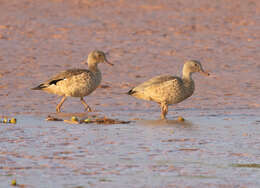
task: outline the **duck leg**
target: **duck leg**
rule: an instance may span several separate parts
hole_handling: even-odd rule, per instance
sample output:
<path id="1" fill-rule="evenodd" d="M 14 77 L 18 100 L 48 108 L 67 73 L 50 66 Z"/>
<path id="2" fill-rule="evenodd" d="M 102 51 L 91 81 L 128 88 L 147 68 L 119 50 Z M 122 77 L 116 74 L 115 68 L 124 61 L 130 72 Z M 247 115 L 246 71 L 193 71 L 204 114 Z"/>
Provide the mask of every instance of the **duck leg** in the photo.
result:
<path id="1" fill-rule="evenodd" d="M 92 112 L 92 110 L 88 104 L 87 104 L 83 98 L 82 96 L 80 99 L 80 100 L 84 106 L 85 107 L 85 111 Z"/>
<path id="2" fill-rule="evenodd" d="M 60 112 L 60 109 L 62 105 L 65 101 L 67 97 L 65 96 L 63 96 L 63 97 L 59 103 L 56 107 L 56 111 L 59 112 Z"/>
<path id="3" fill-rule="evenodd" d="M 164 102 L 163 102 L 159 105 L 161 105 L 161 119 L 166 119 L 166 116 L 168 112 L 168 104 Z"/>

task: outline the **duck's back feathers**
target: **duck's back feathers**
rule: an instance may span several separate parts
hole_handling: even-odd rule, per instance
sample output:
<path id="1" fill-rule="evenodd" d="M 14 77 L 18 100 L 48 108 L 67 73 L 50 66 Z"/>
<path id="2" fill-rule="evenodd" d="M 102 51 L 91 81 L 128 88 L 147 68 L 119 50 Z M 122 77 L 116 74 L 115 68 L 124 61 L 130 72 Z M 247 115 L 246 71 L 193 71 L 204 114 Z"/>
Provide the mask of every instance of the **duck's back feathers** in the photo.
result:
<path id="1" fill-rule="evenodd" d="M 94 73 L 94 72 L 84 69 L 72 69 L 61 72 L 47 81 L 34 88 L 31 89 L 36 90 L 43 90 L 47 92 L 63 96 L 63 95 L 75 97 L 82 97 L 86 96 L 96 89 L 99 84 L 100 84 L 101 80 L 101 74 L 99 71 Z"/>
<path id="2" fill-rule="evenodd" d="M 140 88 L 144 88 L 148 86 L 150 86 L 154 84 L 160 84 L 166 81 L 177 79 L 179 78 L 177 77 L 176 77 L 168 75 L 161 75 L 163 76 L 158 76 L 154 77 L 147 81 L 137 86 L 136 89 L 137 87 Z"/>
<path id="3" fill-rule="evenodd" d="M 181 90 L 181 85 L 182 87 L 183 83 L 182 79 L 178 77 L 171 76 L 165 75 L 167 76 L 158 76 L 151 79 L 143 83 L 132 89 L 128 92 L 128 94 L 141 99 L 159 102 L 165 101 L 166 99 L 170 97 L 171 98 L 172 93 L 177 92 L 175 91 Z"/>
<path id="4" fill-rule="evenodd" d="M 58 82 L 65 79 L 70 79 L 71 77 L 79 75 L 83 73 L 86 74 L 90 74 L 91 76 L 92 72 L 86 69 L 70 69 L 65 71 L 64 71 L 56 75 L 47 81 L 46 83 L 50 85 L 53 84 L 55 84 L 56 86 L 57 82 Z"/>
<path id="5" fill-rule="evenodd" d="M 91 71 L 84 69 L 71 69 L 61 72 L 45 82 L 34 88 L 31 89 L 34 90 L 41 90 L 50 86 L 51 85 L 57 85 L 58 82 L 68 79 L 70 79 L 74 76 L 75 76 L 79 75 L 83 73 L 85 74 L 89 74 L 90 78 L 91 76 Z"/>

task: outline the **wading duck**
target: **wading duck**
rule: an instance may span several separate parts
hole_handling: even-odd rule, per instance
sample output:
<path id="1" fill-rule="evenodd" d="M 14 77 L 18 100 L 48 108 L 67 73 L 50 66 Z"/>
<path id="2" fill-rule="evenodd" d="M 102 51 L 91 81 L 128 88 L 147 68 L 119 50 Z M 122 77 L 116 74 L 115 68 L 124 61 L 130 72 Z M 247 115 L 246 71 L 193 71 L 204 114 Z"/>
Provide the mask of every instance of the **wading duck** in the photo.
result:
<path id="1" fill-rule="evenodd" d="M 92 111 L 88 104 L 85 101 L 83 97 L 87 96 L 93 92 L 99 85 L 101 81 L 102 77 L 100 70 L 98 68 L 98 63 L 106 63 L 113 66 L 106 58 L 105 52 L 100 51 L 92 51 L 88 56 L 87 60 L 88 64 L 88 69 L 70 69 L 62 72 L 54 76 L 47 81 L 32 89 L 33 90 L 41 90 L 58 95 L 63 97 L 56 107 L 56 112 L 60 112 L 61 107 L 67 98 L 68 97 L 78 97 L 84 106 L 85 110 Z"/>
<path id="2" fill-rule="evenodd" d="M 200 62 L 195 60 L 191 60 L 184 63 L 183 72 L 182 78 L 168 75 L 164 75 L 155 77 L 131 89 L 128 93 L 130 95 L 140 99 L 157 102 L 161 108 L 161 119 L 165 119 L 168 112 L 168 105 L 175 104 L 179 103 L 184 100 L 191 96 L 194 92 L 195 86 L 194 82 L 192 78 L 192 73 L 198 72 L 209 77 L 209 73 L 204 71 Z"/>

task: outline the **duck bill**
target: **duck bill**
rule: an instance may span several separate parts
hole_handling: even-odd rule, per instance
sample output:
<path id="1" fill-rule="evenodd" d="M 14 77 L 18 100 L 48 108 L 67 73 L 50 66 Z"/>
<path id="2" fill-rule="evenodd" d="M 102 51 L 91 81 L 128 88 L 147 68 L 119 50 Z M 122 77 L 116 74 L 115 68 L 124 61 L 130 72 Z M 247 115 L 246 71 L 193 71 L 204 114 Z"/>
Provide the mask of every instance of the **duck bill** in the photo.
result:
<path id="1" fill-rule="evenodd" d="M 112 66 L 114 65 L 106 59 L 105 60 L 104 62 L 109 65 Z"/>
<path id="2" fill-rule="evenodd" d="M 205 76 L 209 76 L 211 75 L 207 72 L 205 72 L 204 70 L 199 73 Z"/>

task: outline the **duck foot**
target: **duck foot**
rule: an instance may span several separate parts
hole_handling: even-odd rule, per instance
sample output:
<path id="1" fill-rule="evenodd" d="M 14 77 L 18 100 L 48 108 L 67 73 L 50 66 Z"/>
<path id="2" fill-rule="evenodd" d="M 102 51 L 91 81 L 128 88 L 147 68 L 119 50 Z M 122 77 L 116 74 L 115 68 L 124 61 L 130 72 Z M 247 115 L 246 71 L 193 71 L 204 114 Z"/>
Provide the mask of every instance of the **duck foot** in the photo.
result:
<path id="1" fill-rule="evenodd" d="M 85 110 L 85 111 L 92 112 L 93 112 L 93 111 L 83 98 L 80 98 L 80 100 L 84 106 Z"/>
<path id="2" fill-rule="evenodd" d="M 59 103 L 56 107 L 56 112 L 60 112 L 61 110 L 60 109 L 64 102 L 65 102 L 67 98 L 68 97 L 64 96 L 63 97 Z"/>
<path id="3" fill-rule="evenodd" d="M 167 119 L 166 116 L 168 112 L 168 107 L 167 103 L 163 102 L 161 104 L 160 102 L 161 110 L 161 118 L 162 120 L 166 120 Z"/>

